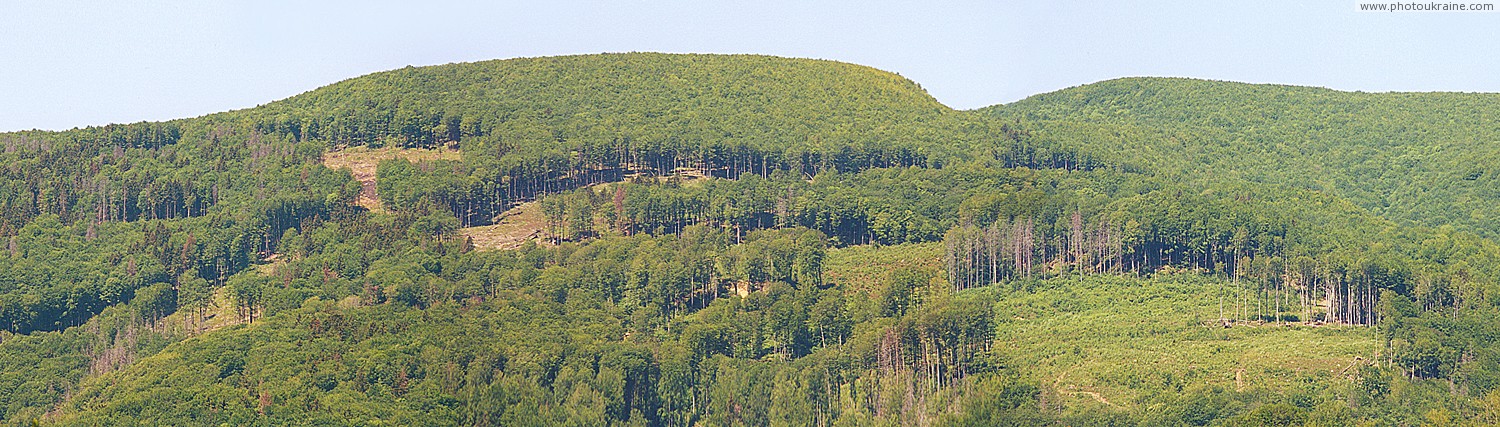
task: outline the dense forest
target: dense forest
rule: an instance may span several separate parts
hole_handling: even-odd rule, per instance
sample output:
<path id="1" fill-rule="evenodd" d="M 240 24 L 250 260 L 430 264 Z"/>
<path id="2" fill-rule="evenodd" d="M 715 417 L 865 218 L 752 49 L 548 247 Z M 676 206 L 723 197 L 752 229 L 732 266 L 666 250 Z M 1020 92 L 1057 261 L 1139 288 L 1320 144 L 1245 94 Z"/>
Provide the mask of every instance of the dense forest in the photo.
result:
<path id="1" fill-rule="evenodd" d="M 1492 208 L 1500 199 L 1495 190 L 1500 158 L 1500 129 L 1489 119 L 1500 106 L 1493 95 L 1460 93 L 1350 93 L 1318 88 L 1161 78 L 1127 78 L 1085 85 L 979 111 L 1026 124 L 1025 128 L 1052 138 L 1075 140 L 1112 160 L 1189 180 L 1226 176 L 1256 182 L 1281 184 L 1334 194 L 1376 214 L 1401 222 L 1435 226 L 1447 225 L 1493 238 L 1500 228 Z"/>
<path id="2" fill-rule="evenodd" d="M 952 425 L 1454 425 L 1500 422 L 1500 249 L 1492 165 L 1494 95 L 1367 94 L 1178 79 L 1124 79 L 1088 85 L 976 111 L 951 110 L 899 75 L 845 63 L 743 55 L 606 54 L 413 67 L 359 77 L 255 108 L 167 122 L 0 135 L 0 423 L 79 425 Z M 447 150 L 457 159 L 381 158 L 371 182 L 323 164 L 324 155 L 355 150 Z M 476 246 L 473 230 L 507 223 L 528 209 L 540 211 L 539 229 L 512 248 Z M 371 188 L 385 208 L 375 212 L 355 202 Z"/>

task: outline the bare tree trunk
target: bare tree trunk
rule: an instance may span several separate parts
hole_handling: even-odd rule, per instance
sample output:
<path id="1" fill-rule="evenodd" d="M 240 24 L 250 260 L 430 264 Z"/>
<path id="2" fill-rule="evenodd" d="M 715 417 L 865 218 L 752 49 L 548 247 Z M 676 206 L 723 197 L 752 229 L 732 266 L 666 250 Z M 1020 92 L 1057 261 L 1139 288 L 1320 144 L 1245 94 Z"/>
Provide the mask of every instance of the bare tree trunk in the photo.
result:
<path id="1" fill-rule="evenodd" d="M 992 284 L 997 282 L 997 261 L 999 238 L 996 224 L 991 224 L 985 231 L 985 244 L 989 266 L 989 277 L 988 282 Z"/>

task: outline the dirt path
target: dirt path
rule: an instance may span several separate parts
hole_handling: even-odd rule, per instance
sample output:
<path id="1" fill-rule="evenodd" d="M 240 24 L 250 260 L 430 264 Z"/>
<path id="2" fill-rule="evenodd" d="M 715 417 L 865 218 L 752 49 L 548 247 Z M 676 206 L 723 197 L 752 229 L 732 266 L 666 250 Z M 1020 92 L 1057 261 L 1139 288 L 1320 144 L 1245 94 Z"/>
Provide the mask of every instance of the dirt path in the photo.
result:
<path id="1" fill-rule="evenodd" d="M 355 203 L 377 213 L 386 212 L 377 193 L 376 177 L 378 164 L 382 161 L 395 158 L 403 158 L 416 163 L 443 160 L 460 161 L 461 151 L 443 148 L 431 149 L 405 149 L 392 147 L 375 149 L 364 147 L 353 147 L 323 154 L 322 163 L 330 169 L 349 169 L 353 177 L 361 183 L 361 192 Z M 487 250 L 502 250 L 518 248 L 527 241 L 535 241 L 540 244 L 547 244 L 549 236 L 545 230 L 545 220 L 538 205 L 534 202 L 527 202 L 514 207 L 500 215 L 496 223 L 486 226 L 463 228 L 460 232 L 471 239 L 476 249 Z M 708 180 L 705 175 L 693 168 L 679 168 L 672 175 L 682 181 L 682 186 L 697 185 Z M 607 188 L 608 184 L 595 184 Z M 659 177 L 660 181 L 669 177 Z"/>
<path id="2" fill-rule="evenodd" d="M 437 160 L 461 160 L 461 151 L 440 148 L 436 149 L 406 149 L 392 147 L 373 149 L 361 146 L 325 153 L 322 160 L 323 164 L 330 169 L 349 169 L 354 178 L 361 183 L 362 189 L 356 203 L 374 212 L 385 212 L 376 191 L 376 173 L 378 164 L 385 159 L 404 158 L 413 162 L 423 162 Z"/>
<path id="3" fill-rule="evenodd" d="M 1065 391 L 1061 393 L 1076 395 L 1085 395 L 1090 397 L 1099 402 L 1109 406 L 1118 408 L 1119 406 L 1112 403 L 1105 398 L 1097 392 L 1087 391 Z"/>
<path id="4" fill-rule="evenodd" d="M 545 219 L 541 212 L 540 206 L 535 202 L 527 202 L 508 210 L 499 216 L 500 220 L 493 225 L 463 228 L 460 233 L 472 239 L 475 248 L 481 250 L 499 250 L 516 249 L 529 240 L 542 244 L 546 243 L 548 235 L 545 230 Z"/>
<path id="5" fill-rule="evenodd" d="M 1098 393 L 1093 391 L 1077 390 L 1064 390 L 1062 382 L 1066 377 L 1069 371 L 1063 371 L 1054 381 L 1053 388 L 1061 394 L 1074 395 L 1082 395 L 1087 396 L 1096 401 L 1112 407 L 1119 408 L 1120 406 L 1114 404 Z M 1077 386 L 1067 384 L 1066 388 L 1072 388 Z"/>

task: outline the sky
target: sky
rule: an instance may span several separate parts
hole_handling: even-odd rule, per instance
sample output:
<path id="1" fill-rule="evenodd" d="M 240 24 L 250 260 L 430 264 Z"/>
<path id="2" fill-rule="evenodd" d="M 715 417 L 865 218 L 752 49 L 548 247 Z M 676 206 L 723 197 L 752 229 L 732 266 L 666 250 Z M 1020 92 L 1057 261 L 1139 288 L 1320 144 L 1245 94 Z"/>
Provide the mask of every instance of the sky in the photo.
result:
<path id="1" fill-rule="evenodd" d="M 0 4 L 0 131 L 31 129 L 59 130 L 83 126 L 189 117 L 264 104 L 348 78 L 394 68 L 505 58 L 633 51 L 765 54 L 852 62 L 896 72 L 919 83 L 938 100 L 954 108 L 967 109 L 1012 102 L 1031 95 L 1119 77 L 1168 76 L 1329 87 L 1338 90 L 1500 92 L 1500 12 L 1361 12 L 1360 0 L 1089 1 L 652 1 L 648 0 L 501 2 L 280 1 L 6 0 Z"/>

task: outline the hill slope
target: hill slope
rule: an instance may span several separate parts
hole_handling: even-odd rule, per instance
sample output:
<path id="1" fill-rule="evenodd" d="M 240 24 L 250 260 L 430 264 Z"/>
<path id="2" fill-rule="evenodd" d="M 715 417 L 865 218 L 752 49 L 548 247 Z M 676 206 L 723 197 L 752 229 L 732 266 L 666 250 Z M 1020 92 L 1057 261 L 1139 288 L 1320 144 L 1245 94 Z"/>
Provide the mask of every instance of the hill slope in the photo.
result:
<path id="1" fill-rule="evenodd" d="M 756 56 L 623 54 L 509 60 L 403 69 L 356 78 L 260 107 L 168 122 L 115 125 L 59 132 L 0 133 L 0 344 L 7 368 L 0 379 L 13 392 L 0 395 L 1 419 L 38 416 L 71 392 L 92 362 L 144 358 L 180 336 L 147 332 L 165 316 L 178 311 L 198 318 L 214 311 L 213 290 L 243 284 L 237 303 L 268 312 L 298 307 L 310 295 L 340 300 L 357 293 L 372 262 L 394 255 L 395 242 L 414 235 L 426 250 L 442 251 L 454 227 L 486 223 L 510 204 L 595 183 L 645 175 L 672 175 L 684 168 L 700 168 L 704 175 L 806 176 L 891 166 L 932 166 L 975 157 L 1050 161 L 1068 156 L 1020 149 L 1022 135 L 942 106 L 907 79 L 867 67 L 833 62 Z M 326 151 L 360 144 L 413 147 L 449 145 L 463 149 L 461 157 L 408 168 L 412 175 L 384 179 L 398 191 L 380 194 L 394 215 L 371 215 L 354 205 L 363 189 L 350 175 L 321 166 Z M 243 273 L 265 262 L 327 255 L 314 235 L 337 232 L 369 240 L 340 254 L 337 264 L 306 265 L 283 274 L 281 286 L 265 290 Z M 313 270 L 345 281 L 311 286 Z M 37 357 L 33 343 L 42 343 L 60 356 Z M 769 212 L 745 212 L 759 224 L 771 224 Z M 941 231 L 927 227 L 919 235 L 930 238 Z M 103 322 L 95 316 L 117 307 Z"/>
<path id="2" fill-rule="evenodd" d="M 933 99 L 914 83 L 889 72 L 839 62 L 746 55 L 607 54 L 493 61 L 394 70 L 348 80 L 258 108 L 206 117 L 209 122 L 229 120 L 250 124 L 260 132 L 337 147 L 356 145 L 419 147 L 460 144 L 465 156 L 454 168 L 468 180 L 437 177 L 426 185 L 400 184 L 396 186 L 436 188 L 391 196 L 402 206 L 424 199 L 448 206 L 464 225 L 484 225 L 510 204 L 550 192 L 641 175 L 666 176 L 690 169 L 700 175 L 725 177 L 781 171 L 811 177 L 825 171 L 851 172 L 878 167 L 937 166 L 978 159 L 1036 168 L 1079 167 L 1090 163 L 1067 151 L 1045 146 L 994 120 L 951 110 Z"/>
<path id="3" fill-rule="evenodd" d="M 1178 90 L 1170 80 L 1106 82 L 1093 95 L 1036 99 L 980 112 L 952 111 L 893 74 L 851 64 L 758 56 L 615 54 L 509 60 L 402 69 L 360 77 L 261 107 L 163 123 L 0 135 L 0 386 L 0 418 L 13 423 L 177 424 L 726 425 L 1074 425 L 1264 423 L 1309 419 L 1336 426 L 1373 419 L 1395 424 L 1484 415 L 1499 389 L 1500 244 L 1438 219 L 1390 220 L 1359 185 L 1409 189 L 1376 160 L 1407 145 L 1368 146 L 1367 135 L 1412 136 L 1373 128 L 1379 104 L 1404 98 L 1213 83 Z M 520 202 L 549 243 L 515 242 L 511 250 L 483 250 L 472 231 Z M 1196 96 L 1223 85 L 1264 110 L 1341 118 L 1329 124 L 1299 117 L 1259 117 Z M 1469 128 L 1465 100 L 1434 100 L 1431 109 Z M 358 145 L 359 179 L 323 165 Z M 1380 355 L 1353 373 L 1322 373 L 1352 355 Z M 1469 202 L 1455 193 L 1418 193 L 1434 206 Z M 1128 112 L 1142 97 L 1182 103 L 1139 106 L 1152 114 Z M 359 197 L 378 193 L 382 213 L 362 208 Z M 1282 141 L 1310 129 L 1321 133 L 1315 142 Z M 170 327 L 174 323 L 232 325 L 214 330 Z M 1205 315 L 1221 299 L 1238 309 Z M 1125 365 L 1159 353 L 1159 365 Z M 1230 388 L 1228 370 L 1246 369 Z"/>
<path id="4" fill-rule="evenodd" d="M 581 163 L 593 168 L 653 168 L 668 172 L 676 167 L 703 167 L 724 176 L 753 171 L 763 174 L 775 168 L 790 169 L 809 175 L 828 169 L 847 171 L 873 167 L 935 164 L 992 155 L 1012 161 L 1052 161 L 1033 152 L 1011 153 L 1014 138 L 988 120 L 957 112 L 937 102 L 915 83 L 892 73 L 857 65 L 830 61 L 749 55 L 684 55 L 632 53 L 499 60 L 394 70 L 347 80 L 257 108 L 206 117 L 252 121 L 258 130 L 339 145 L 429 146 L 462 140 L 470 163 L 491 162 L 477 167 L 506 168 L 506 156 L 518 160 L 553 161 L 540 154 L 552 150 L 564 156 L 563 163 Z M 999 150 L 993 145 L 1006 138 Z"/>
<path id="5" fill-rule="evenodd" d="M 1039 132 L 1097 152 L 1112 153 L 1110 159 L 1189 177 L 1225 176 L 1331 192 L 1388 218 L 1426 225 L 1452 225 L 1494 237 L 1500 232 L 1500 191 L 1500 168 L 1500 126 L 1492 118 L 1500 114 L 1500 95 L 1452 93 L 1350 93 L 1317 88 L 1162 78 L 1125 78 L 1081 86 L 979 110 L 989 115 L 1032 123 Z"/>

